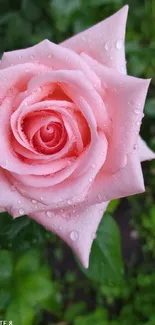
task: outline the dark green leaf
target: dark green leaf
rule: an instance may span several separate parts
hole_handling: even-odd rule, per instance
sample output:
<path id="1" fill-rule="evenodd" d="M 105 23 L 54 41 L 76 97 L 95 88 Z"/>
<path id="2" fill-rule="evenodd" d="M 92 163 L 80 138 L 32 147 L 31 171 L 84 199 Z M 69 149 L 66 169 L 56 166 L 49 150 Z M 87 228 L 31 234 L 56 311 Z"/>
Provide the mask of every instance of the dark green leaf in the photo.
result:
<path id="1" fill-rule="evenodd" d="M 96 325 L 94 324 L 99 325 L 107 325 L 107 313 L 105 309 L 98 308 L 94 313 L 91 313 L 85 316 L 80 316 L 75 319 L 74 324 L 75 325 Z"/>
<path id="2" fill-rule="evenodd" d="M 40 255 L 39 251 L 34 249 L 29 251 L 23 255 L 21 257 L 17 262 L 15 269 L 16 272 L 19 273 L 29 273 L 34 272 L 38 270 L 41 263 L 40 260 Z"/>
<path id="3" fill-rule="evenodd" d="M 86 310 L 87 306 L 85 302 L 80 302 L 73 304 L 69 305 L 66 311 L 65 310 L 64 319 L 65 321 L 70 322 L 74 321 L 77 316 L 81 316 Z"/>
<path id="4" fill-rule="evenodd" d="M 13 324 L 14 325 L 31 325 L 33 324 L 34 314 L 34 310 L 27 304 L 23 303 L 20 298 L 17 300 L 12 301 L 7 310 L 5 318 L 7 321 L 8 322 L 11 320 Z"/>
<path id="5" fill-rule="evenodd" d="M 12 256 L 10 252 L 6 250 L 1 250 L 0 253 L 0 285 L 2 285 L 11 278 L 13 269 L 13 263 Z"/>
<path id="6" fill-rule="evenodd" d="M 61 16 L 66 15 L 70 15 L 76 10 L 80 8 L 80 0 L 53 0 L 52 3 L 52 8 L 56 14 L 56 15 Z"/>
<path id="7" fill-rule="evenodd" d="M 146 116 L 147 115 L 151 117 L 155 117 L 155 98 L 150 98 L 152 99 L 148 99 L 146 102 L 145 109 Z"/>
<path id="8" fill-rule="evenodd" d="M 35 21 L 39 19 L 41 17 L 42 13 L 42 9 L 37 3 L 36 1 L 36 3 L 31 0 L 23 0 L 22 2 L 22 6 L 21 8 L 23 13 L 27 20 L 31 21 Z"/>
<path id="9" fill-rule="evenodd" d="M 89 269 L 87 270 L 82 267 L 83 272 L 92 280 L 107 284 L 107 283 L 112 284 L 112 283 L 116 284 L 122 282 L 123 272 L 123 264 L 121 255 L 120 242 L 120 235 L 118 227 L 114 219 L 109 215 L 105 215 L 101 222 L 97 233 L 97 237 L 93 244 L 90 259 Z"/>
<path id="10" fill-rule="evenodd" d="M 19 279 L 18 282 L 18 293 L 19 297 L 28 303 L 29 305 L 34 306 L 38 304 L 47 299 L 51 296 L 55 289 L 54 284 L 52 283 L 48 273 L 50 271 L 44 267 L 45 268 L 40 269 L 39 271 Z"/>
<path id="11" fill-rule="evenodd" d="M 11 294 L 8 288 L 4 287 L 6 288 L 1 288 L 0 291 L 0 311 L 4 310 L 7 306 L 8 302 L 10 301 L 11 295 Z"/>

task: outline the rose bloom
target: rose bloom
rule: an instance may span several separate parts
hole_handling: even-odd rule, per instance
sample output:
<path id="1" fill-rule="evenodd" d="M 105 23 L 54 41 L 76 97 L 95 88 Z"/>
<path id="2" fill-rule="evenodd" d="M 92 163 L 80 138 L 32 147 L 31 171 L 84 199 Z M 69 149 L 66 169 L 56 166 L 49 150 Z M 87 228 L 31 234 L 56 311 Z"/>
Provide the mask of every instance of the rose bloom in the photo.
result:
<path id="1" fill-rule="evenodd" d="M 57 234 L 70 245 L 84 266 L 88 268 L 89 254 L 97 227 L 110 200 L 145 191 L 140 161 L 154 158 L 154 155 L 139 136 L 140 127 L 143 116 L 143 108 L 150 80 L 137 79 L 126 75 L 124 40 L 126 20 L 128 7 L 126 6 L 111 17 L 91 28 L 58 45 L 46 40 L 30 48 L 4 53 L 0 66 L 0 147 L 1 151 L 0 160 L 0 188 L 1 192 L 0 203 L 1 211 L 7 211 L 15 218 L 26 214 L 51 231 Z"/>

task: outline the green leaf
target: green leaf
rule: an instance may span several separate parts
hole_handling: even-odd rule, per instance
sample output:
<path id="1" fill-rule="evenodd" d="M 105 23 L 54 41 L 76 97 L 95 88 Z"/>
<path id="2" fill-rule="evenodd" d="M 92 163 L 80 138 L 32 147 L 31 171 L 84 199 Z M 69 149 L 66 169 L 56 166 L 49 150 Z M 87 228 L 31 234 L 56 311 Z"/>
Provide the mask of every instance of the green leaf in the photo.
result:
<path id="1" fill-rule="evenodd" d="M 62 307 L 62 298 L 60 294 L 59 294 L 57 290 L 57 287 L 54 283 L 53 285 L 52 294 L 46 299 L 45 300 L 40 302 L 39 305 L 40 307 L 53 314 L 59 317 L 60 315 L 61 317 Z"/>
<path id="2" fill-rule="evenodd" d="M 74 320 L 74 325 L 96 325 L 94 324 L 99 325 L 107 325 L 107 311 L 104 309 L 99 308 L 93 313 L 91 313 L 87 315 L 83 316 L 81 316 L 77 317 L 75 321 Z"/>
<path id="3" fill-rule="evenodd" d="M 21 8 L 24 15 L 27 20 L 31 21 L 35 21 L 39 19 L 41 17 L 42 13 L 42 8 L 36 3 L 31 0 L 23 0 L 22 3 L 22 4 Z"/>
<path id="4" fill-rule="evenodd" d="M 54 285 L 51 280 L 48 273 L 48 268 L 43 267 L 43 268 L 33 274 L 28 275 L 24 277 L 18 279 L 18 293 L 19 297 L 28 303 L 29 305 L 34 306 L 49 298 L 52 294 L 54 292 Z"/>
<path id="5" fill-rule="evenodd" d="M 13 268 L 13 264 L 12 255 L 9 251 L 5 250 L 1 250 L 0 253 L 0 285 L 2 285 L 10 279 L 12 275 Z"/>
<path id="6" fill-rule="evenodd" d="M 118 4 L 120 5 L 124 2 L 121 0 L 89 0 L 89 5 L 96 7 L 103 5 Z"/>
<path id="7" fill-rule="evenodd" d="M 74 321 L 76 317 L 82 315 L 85 311 L 87 306 L 86 303 L 81 301 L 82 302 L 80 302 L 73 304 L 72 304 L 68 306 L 66 311 L 65 312 L 64 317 L 63 317 L 65 321 L 70 322 Z"/>
<path id="8" fill-rule="evenodd" d="M 108 213 L 112 213 L 110 214 L 114 213 L 114 212 L 117 208 L 120 202 L 120 199 L 118 199 L 114 200 L 110 201 L 110 202 L 106 211 Z"/>
<path id="9" fill-rule="evenodd" d="M 40 255 L 38 250 L 33 249 L 33 250 L 28 251 L 26 254 L 22 255 L 20 259 L 18 260 L 16 264 L 15 271 L 18 273 L 29 273 L 34 272 L 38 270 L 40 265 Z"/>
<path id="10" fill-rule="evenodd" d="M 92 280 L 99 282 L 103 284 L 115 284 L 123 282 L 122 274 L 123 276 L 123 264 L 121 255 L 120 242 L 120 233 L 117 225 L 114 219 L 109 215 L 105 215 L 102 220 L 100 224 L 99 228 L 97 232 L 97 237 L 93 244 L 91 253 L 90 258 L 89 269 L 85 269 L 81 266 L 82 269 L 86 276 Z"/>
<path id="11" fill-rule="evenodd" d="M 31 325 L 33 324 L 34 314 L 34 310 L 29 305 L 22 302 L 19 297 L 19 300 L 14 300 L 9 306 L 6 313 L 5 318 L 7 322 L 12 321 L 13 325 Z"/>
<path id="12" fill-rule="evenodd" d="M 0 289 L 0 311 L 3 311 L 6 307 L 9 301 L 10 301 L 11 295 L 11 294 L 8 288 L 4 288 Z"/>
<path id="13" fill-rule="evenodd" d="M 155 117 L 155 98 L 151 98 L 146 101 L 145 110 L 146 115 L 151 117 Z"/>
<path id="14" fill-rule="evenodd" d="M 52 9 L 53 9 L 55 14 L 59 16 L 67 15 L 67 16 L 72 14 L 75 11 L 80 8 L 80 0 L 53 0 L 52 3 Z"/>

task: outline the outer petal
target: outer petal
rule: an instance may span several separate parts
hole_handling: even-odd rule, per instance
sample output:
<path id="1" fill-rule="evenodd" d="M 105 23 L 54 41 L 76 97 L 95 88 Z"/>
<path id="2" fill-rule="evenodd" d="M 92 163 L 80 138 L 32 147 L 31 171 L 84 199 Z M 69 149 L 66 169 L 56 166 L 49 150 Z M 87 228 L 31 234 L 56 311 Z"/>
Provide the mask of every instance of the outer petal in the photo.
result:
<path id="1" fill-rule="evenodd" d="M 100 78 L 102 83 L 102 86 L 104 90 L 103 99 L 109 115 L 112 121 L 112 131 L 110 135 L 109 141 L 109 145 L 108 156 L 105 163 L 104 168 L 107 172 L 116 172 L 120 167 L 124 167 L 127 162 L 127 155 L 131 153 L 134 147 L 137 142 L 137 138 L 139 133 L 141 122 L 143 115 L 143 110 L 147 92 L 150 80 L 146 80 L 132 77 L 131 76 L 123 75 L 113 70 L 108 68 L 101 65 L 95 60 L 91 59 L 88 55 L 83 54 L 83 56 L 87 62 Z"/>
<path id="2" fill-rule="evenodd" d="M 88 268 L 90 251 L 93 240 L 95 238 L 95 234 L 104 212 L 109 202 L 105 202 L 100 204 L 92 206 L 83 210 L 79 208 L 73 209 L 68 210 L 55 213 L 50 211 L 30 214 L 30 217 L 35 220 L 42 225 L 47 229 L 55 233 L 67 243 L 72 249 L 76 254 L 85 268 Z"/>
<path id="3" fill-rule="evenodd" d="M 8 179 L 6 174 L 2 168 L 0 168 L 0 194 L 1 192 L 0 199 L 0 212 L 7 211 L 12 215 L 15 216 L 19 215 L 18 216 L 26 214 L 27 211 L 31 211 L 31 212 L 39 210 L 42 210 L 44 207 L 44 205 L 38 202 L 38 203 L 34 200 L 30 200 L 26 198 L 20 193 L 17 191 L 14 185 L 12 185 Z"/>
<path id="4" fill-rule="evenodd" d="M 4 53 L 1 61 L 0 68 L 1 69 L 7 68 L 14 65 L 20 65 L 24 63 L 33 63 L 49 67 L 50 71 L 55 70 L 82 70 L 87 77 L 95 86 L 98 90 L 100 87 L 100 81 L 97 77 L 82 58 L 78 55 L 69 49 L 63 47 L 47 40 L 45 40 L 32 47 L 25 49 L 7 52 Z"/>
<path id="5" fill-rule="evenodd" d="M 143 139 L 139 136 L 138 141 L 138 146 L 140 161 L 150 160 L 155 159 L 155 153 L 150 149 L 149 148 Z"/>
<path id="6" fill-rule="evenodd" d="M 144 192 L 145 188 L 144 187 L 144 183 L 142 171 L 140 162 L 139 158 L 138 149 L 135 149 L 128 157 L 127 161 L 128 161 L 127 165 L 123 168 L 113 174 L 104 173 L 104 167 L 98 174 L 93 185 L 89 191 L 87 204 L 94 204 L 99 203 L 105 201 L 105 202 L 116 198 L 119 198 Z"/>
<path id="7" fill-rule="evenodd" d="M 91 56 L 101 63 L 109 67 L 114 68 L 123 73 L 126 73 L 125 62 L 125 54 L 124 43 L 126 22 L 128 10 L 128 6 L 127 5 L 119 11 L 110 17 L 85 31 L 65 41 L 60 45 L 71 49 L 78 53 L 84 52 Z"/>

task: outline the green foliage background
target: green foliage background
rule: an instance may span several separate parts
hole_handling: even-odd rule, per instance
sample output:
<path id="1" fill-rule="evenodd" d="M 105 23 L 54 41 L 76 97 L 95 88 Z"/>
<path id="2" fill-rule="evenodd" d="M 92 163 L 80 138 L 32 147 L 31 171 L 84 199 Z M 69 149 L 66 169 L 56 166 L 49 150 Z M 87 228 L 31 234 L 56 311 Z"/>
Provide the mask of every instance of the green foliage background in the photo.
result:
<path id="1" fill-rule="evenodd" d="M 92 248 L 90 268 L 86 271 L 76 265 L 65 244 L 25 216 L 14 221 L 8 214 L 1 214 L 0 219 L 0 320 L 13 321 L 13 325 L 136 325 L 155 325 L 155 319 L 155 226 L 155 163 L 151 162 L 143 165 L 147 192 L 141 196 L 130 197 L 126 203 L 130 212 L 129 224 L 130 240 L 139 244 L 140 250 L 130 249 L 130 256 L 124 260 L 125 268 L 124 277 L 120 249 L 120 239 L 118 227 L 111 215 L 123 214 L 122 218 L 125 218 L 127 212 L 122 210 L 120 201 L 115 201 L 110 205 L 97 233 L 97 238 Z M 123 0 L 0 0 L 0 54 L 5 51 L 28 47 L 46 38 L 58 43 L 100 21 L 112 14 L 127 3 Z M 130 7 L 127 29 L 126 45 L 128 73 L 139 77 L 152 78 L 151 85 L 145 109 L 145 117 L 142 129 L 142 135 L 155 151 L 155 0 L 127 0 Z"/>

